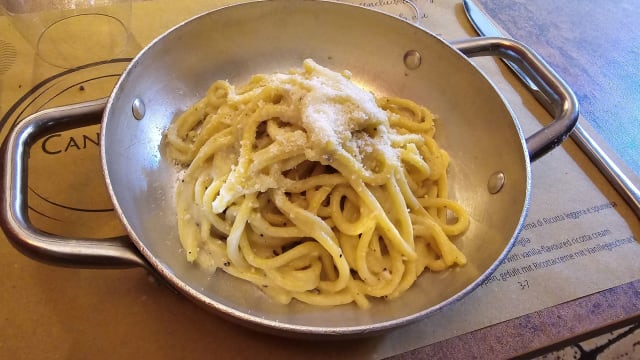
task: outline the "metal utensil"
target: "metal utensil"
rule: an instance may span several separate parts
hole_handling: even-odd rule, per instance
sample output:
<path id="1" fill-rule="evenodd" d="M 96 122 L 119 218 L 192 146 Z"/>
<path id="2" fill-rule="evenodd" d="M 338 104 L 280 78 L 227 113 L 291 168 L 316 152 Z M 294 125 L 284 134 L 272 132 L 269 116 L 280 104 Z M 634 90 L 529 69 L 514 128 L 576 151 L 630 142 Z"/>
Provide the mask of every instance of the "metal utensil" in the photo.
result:
<path id="1" fill-rule="evenodd" d="M 614 161 L 610 158 L 596 142 L 584 129 L 579 120 L 570 136 L 595 165 L 627 203 L 638 217 L 640 217 L 640 192 L 637 188 Z M 476 5 L 473 0 L 463 0 L 463 4 L 465 12 L 471 23 L 479 35 L 489 37 L 499 37 L 508 38 L 508 36 L 495 25 L 487 14 Z M 512 70 L 547 111 L 553 115 L 557 112 L 552 103 L 536 85 L 520 68 L 511 62 L 503 59 L 504 63 Z"/>

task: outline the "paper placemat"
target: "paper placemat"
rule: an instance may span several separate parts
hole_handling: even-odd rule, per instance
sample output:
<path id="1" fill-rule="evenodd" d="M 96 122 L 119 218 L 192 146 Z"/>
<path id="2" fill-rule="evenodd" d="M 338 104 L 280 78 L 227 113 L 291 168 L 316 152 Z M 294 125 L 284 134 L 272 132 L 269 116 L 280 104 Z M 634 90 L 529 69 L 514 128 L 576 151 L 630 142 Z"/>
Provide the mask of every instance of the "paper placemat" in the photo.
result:
<path id="1" fill-rule="evenodd" d="M 71 357 L 75 358 L 154 357 L 163 358 L 212 356 L 282 358 L 345 356 L 363 358 L 383 358 L 529 313 L 640 278 L 640 269 L 634 263 L 640 255 L 640 225 L 627 206 L 574 144 L 568 140 L 564 145 L 532 164 L 533 186 L 531 205 L 524 230 L 506 261 L 484 285 L 460 302 L 422 321 L 378 337 L 326 344 L 283 339 L 250 331 L 209 314 L 184 298 L 150 281 L 142 270 L 116 270 L 102 271 L 58 268 L 38 263 L 19 254 L 5 241 L 0 241 L 0 263 L 4 268 L 5 279 L 0 284 L 0 315 L 4 323 L 0 330 L 0 358 L 18 354 L 35 358 Z M 106 194 L 98 161 L 98 125 L 48 136 L 35 144 L 30 163 L 30 217 L 44 230 L 65 235 L 102 237 L 124 234 Z M 15 59 L 0 76 L 0 136 L 4 137 L 12 125 L 36 110 L 107 96 L 127 62 L 115 61 L 34 80 L 33 52 L 12 28 L 6 18 L 0 16 L 0 45 L 13 48 Z M 350 2 L 398 15 L 450 40 L 475 36 L 458 2 L 447 0 L 418 1 L 418 14 L 402 0 Z M 133 34 L 143 46 L 168 28 L 198 13 L 231 3 L 227 1 L 203 1 L 175 2 L 164 0 L 134 2 Z M 551 119 L 503 65 L 492 59 L 482 58 L 474 61 L 496 85 L 513 109 L 525 133 L 529 134 Z"/>

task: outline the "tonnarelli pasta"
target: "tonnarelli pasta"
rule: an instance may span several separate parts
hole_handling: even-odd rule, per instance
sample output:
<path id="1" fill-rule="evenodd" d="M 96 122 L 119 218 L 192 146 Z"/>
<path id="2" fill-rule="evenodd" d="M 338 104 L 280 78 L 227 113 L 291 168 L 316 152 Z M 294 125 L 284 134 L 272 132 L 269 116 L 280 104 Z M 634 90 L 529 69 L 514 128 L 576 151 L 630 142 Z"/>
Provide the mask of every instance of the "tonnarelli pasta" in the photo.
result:
<path id="1" fill-rule="evenodd" d="M 447 179 L 448 155 L 435 143 L 433 115 L 425 108 L 405 99 L 375 96 L 353 84 L 347 71 L 340 75 L 307 59 L 301 68 L 289 72 L 253 76 L 247 84 L 236 87 L 225 81 L 215 81 L 205 96 L 172 123 L 166 134 L 168 156 L 186 167 L 176 193 L 179 236 L 188 260 L 210 271 L 220 268 L 232 275 L 252 282 L 278 302 L 287 303 L 294 298 L 310 304 L 334 305 L 354 302 L 366 308 L 371 298 L 395 298 L 409 288 L 424 270 L 438 271 L 466 263 L 466 258 L 449 238 L 466 231 L 469 221 L 466 212 L 459 204 L 447 198 Z"/>

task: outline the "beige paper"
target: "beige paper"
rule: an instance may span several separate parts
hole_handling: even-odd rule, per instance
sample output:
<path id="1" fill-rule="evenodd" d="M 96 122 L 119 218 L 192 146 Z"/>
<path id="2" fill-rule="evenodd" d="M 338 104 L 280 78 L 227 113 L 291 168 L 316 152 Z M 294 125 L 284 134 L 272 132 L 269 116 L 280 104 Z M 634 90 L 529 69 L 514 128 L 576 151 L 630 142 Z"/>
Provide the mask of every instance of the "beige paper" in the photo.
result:
<path id="1" fill-rule="evenodd" d="M 101 271 L 59 268 L 38 263 L 19 254 L 5 241 L 0 241 L 0 257 L 4 278 L 0 285 L 0 357 L 59 358 L 197 358 L 201 357 L 274 358 L 321 358 L 335 356 L 358 358 L 383 358 L 564 302 L 639 278 L 640 270 L 634 260 L 640 256 L 640 225 L 627 206 L 573 143 L 569 141 L 532 165 L 533 183 L 531 203 L 525 229 L 507 260 L 487 283 L 460 302 L 420 322 L 375 338 L 326 344 L 283 339 L 253 332 L 209 314 L 186 299 L 150 281 L 142 269 Z M 99 154 L 95 143 L 97 126 L 47 136 L 34 145 L 30 167 L 32 172 L 30 200 L 32 220 L 45 230 L 65 235 L 102 237 L 123 234 L 124 230 L 110 207 L 97 161 Z M 0 78 L 0 112 L 12 114 L 2 126 L 0 136 L 4 137 L 12 123 L 39 109 L 106 96 L 126 64 L 114 63 L 70 73 L 37 87 L 39 79 L 34 79 L 32 52 L 12 29 L 6 18 L 0 18 L 0 40 L 11 43 L 17 51 L 16 61 Z M 349 1 L 406 18 L 450 40 L 475 36 L 456 0 L 415 1 L 420 6 L 418 14 L 403 1 Z M 202 0 L 183 3 L 165 0 L 134 3 L 133 32 L 140 44 L 145 44 L 175 24 L 201 12 L 231 2 Z M 528 135 L 550 118 L 503 65 L 490 58 L 474 60 L 505 96 Z"/>

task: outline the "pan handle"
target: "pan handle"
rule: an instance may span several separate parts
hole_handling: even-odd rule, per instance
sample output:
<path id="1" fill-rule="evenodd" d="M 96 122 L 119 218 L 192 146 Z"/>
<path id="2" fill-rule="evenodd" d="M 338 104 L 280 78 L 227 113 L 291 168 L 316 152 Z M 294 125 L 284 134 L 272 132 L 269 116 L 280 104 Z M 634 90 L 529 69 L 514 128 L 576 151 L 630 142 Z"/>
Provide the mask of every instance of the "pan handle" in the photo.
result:
<path id="1" fill-rule="evenodd" d="M 150 269 L 150 266 L 126 236 L 105 239 L 67 238 L 45 233 L 35 228 L 28 218 L 27 190 L 28 182 L 27 163 L 30 147 L 40 135 L 53 130 L 60 131 L 91 125 L 99 123 L 107 99 L 99 100 L 42 111 L 27 118 L 14 127 L 4 142 L 2 149 L 3 165 L 0 176 L 0 224 L 12 245 L 24 254 L 39 261 L 53 264 L 89 268 L 119 268 L 139 266 Z"/>
<path id="2" fill-rule="evenodd" d="M 534 161 L 562 143 L 569 135 L 576 125 L 578 118 L 578 103 L 576 97 L 568 86 L 550 66 L 529 47 L 513 39 L 490 37 L 475 38 L 455 41 L 451 44 L 458 50 L 469 57 L 484 56 L 497 56 L 524 73 L 535 86 L 527 87 L 536 98 L 554 118 L 552 122 L 528 137 L 526 141 L 530 159 Z"/>

